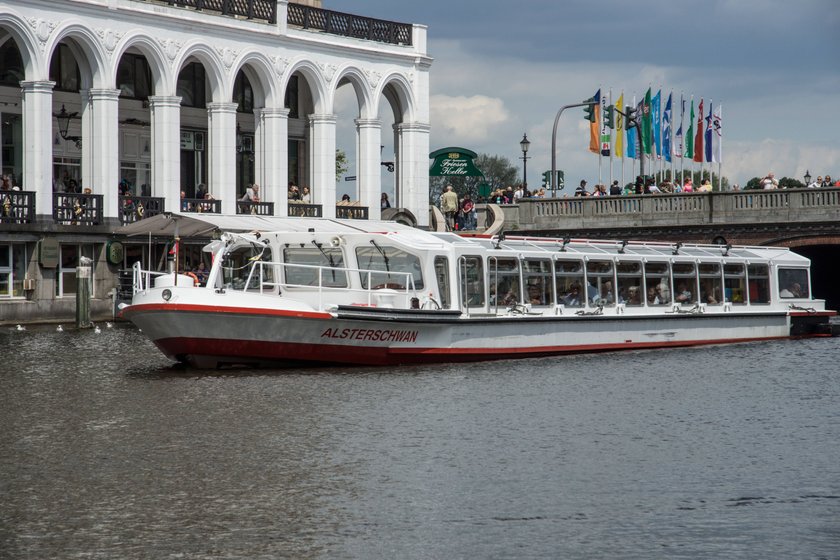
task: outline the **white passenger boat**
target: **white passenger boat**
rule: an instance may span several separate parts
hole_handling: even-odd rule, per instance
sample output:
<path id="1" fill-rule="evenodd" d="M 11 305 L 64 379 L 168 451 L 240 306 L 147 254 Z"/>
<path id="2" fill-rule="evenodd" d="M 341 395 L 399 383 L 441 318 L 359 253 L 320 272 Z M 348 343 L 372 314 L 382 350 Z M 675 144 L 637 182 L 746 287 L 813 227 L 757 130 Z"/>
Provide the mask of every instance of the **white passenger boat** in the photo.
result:
<path id="1" fill-rule="evenodd" d="M 135 264 L 133 301 L 121 311 L 170 358 L 196 366 L 336 364 L 379 365 L 482 360 L 753 341 L 828 334 L 831 311 L 811 295 L 809 260 L 785 248 L 532 238 L 525 236 L 470 237 L 417 230 L 394 222 L 272 218 L 270 231 L 226 232 L 204 249 L 212 253 L 212 266 L 205 286 L 196 286 L 193 278 L 183 273 L 145 271 Z"/>

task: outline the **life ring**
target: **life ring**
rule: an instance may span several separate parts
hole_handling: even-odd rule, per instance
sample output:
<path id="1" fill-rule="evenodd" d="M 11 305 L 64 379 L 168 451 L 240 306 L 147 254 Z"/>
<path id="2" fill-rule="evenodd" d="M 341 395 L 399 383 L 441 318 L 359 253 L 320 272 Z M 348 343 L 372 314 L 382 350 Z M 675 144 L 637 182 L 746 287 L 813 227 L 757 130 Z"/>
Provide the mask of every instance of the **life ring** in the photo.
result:
<path id="1" fill-rule="evenodd" d="M 197 276 L 192 272 L 186 272 L 185 275 L 191 277 L 194 281 L 194 286 L 199 286 L 200 282 Z"/>

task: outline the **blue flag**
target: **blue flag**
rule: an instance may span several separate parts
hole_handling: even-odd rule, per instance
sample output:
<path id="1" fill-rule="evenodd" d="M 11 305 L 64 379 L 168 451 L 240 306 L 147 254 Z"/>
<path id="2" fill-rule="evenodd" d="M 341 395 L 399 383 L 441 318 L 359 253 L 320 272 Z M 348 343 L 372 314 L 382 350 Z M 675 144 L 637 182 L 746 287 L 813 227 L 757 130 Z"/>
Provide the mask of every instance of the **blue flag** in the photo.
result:
<path id="1" fill-rule="evenodd" d="M 713 118 L 712 103 L 710 99 L 709 106 L 709 114 L 705 119 L 706 123 L 705 136 L 705 161 L 710 162 L 714 161 L 713 156 L 713 146 L 712 142 L 713 128 Z"/>
<path id="2" fill-rule="evenodd" d="M 671 142 L 671 132 L 672 110 L 672 94 L 669 94 L 663 115 L 663 135 L 662 146 L 665 159 L 669 163 L 671 160 L 672 151 Z"/>

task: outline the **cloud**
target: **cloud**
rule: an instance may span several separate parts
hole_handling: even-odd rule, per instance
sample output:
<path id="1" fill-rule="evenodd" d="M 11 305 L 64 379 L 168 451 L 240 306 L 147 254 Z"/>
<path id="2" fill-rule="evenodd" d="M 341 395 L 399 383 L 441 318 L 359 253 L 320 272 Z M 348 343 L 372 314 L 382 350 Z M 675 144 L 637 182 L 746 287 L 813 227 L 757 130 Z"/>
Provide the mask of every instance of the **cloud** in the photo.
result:
<path id="1" fill-rule="evenodd" d="M 493 134 L 498 128 L 509 120 L 509 113 L 501 99 L 483 95 L 463 96 L 451 96 L 439 94 L 431 96 L 430 101 L 431 118 L 434 129 L 434 136 L 439 139 L 445 139 L 443 143 L 470 143 L 480 141 Z"/>

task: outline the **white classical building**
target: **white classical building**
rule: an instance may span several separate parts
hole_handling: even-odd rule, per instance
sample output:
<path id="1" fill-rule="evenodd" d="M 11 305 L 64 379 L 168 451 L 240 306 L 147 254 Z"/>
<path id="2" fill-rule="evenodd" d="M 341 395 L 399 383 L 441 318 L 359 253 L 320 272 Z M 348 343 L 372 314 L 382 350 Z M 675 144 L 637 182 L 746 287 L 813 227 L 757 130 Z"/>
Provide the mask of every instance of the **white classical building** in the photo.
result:
<path id="1" fill-rule="evenodd" d="M 53 236 L 60 244 L 81 242 L 85 235 L 109 234 L 115 226 L 163 211 L 177 210 L 335 217 L 345 206 L 337 203 L 336 150 L 336 91 L 349 83 L 357 99 L 355 160 L 349 163 L 356 176 L 354 208 L 364 210 L 349 217 L 380 218 L 383 135 L 393 135 L 393 205 L 413 214 L 419 227 L 428 225 L 429 77 L 431 59 L 426 53 L 426 27 L 328 11 L 319 1 L 245 0 L 0 0 L 0 168 L 16 194 L 0 199 L 0 298 L 24 294 L 14 288 L 28 276 L 50 281 L 50 271 L 31 270 L 36 246 L 15 247 L 15 242 Z M 310 190 L 309 201 L 289 200 L 290 184 Z M 258 202 L 241 200 L 251 183 L 260 185 Z M 60 263 L 53 295 L 63 295 Z M 383 130 L 383 122 L 393 123 L 393 130 Z"/>

